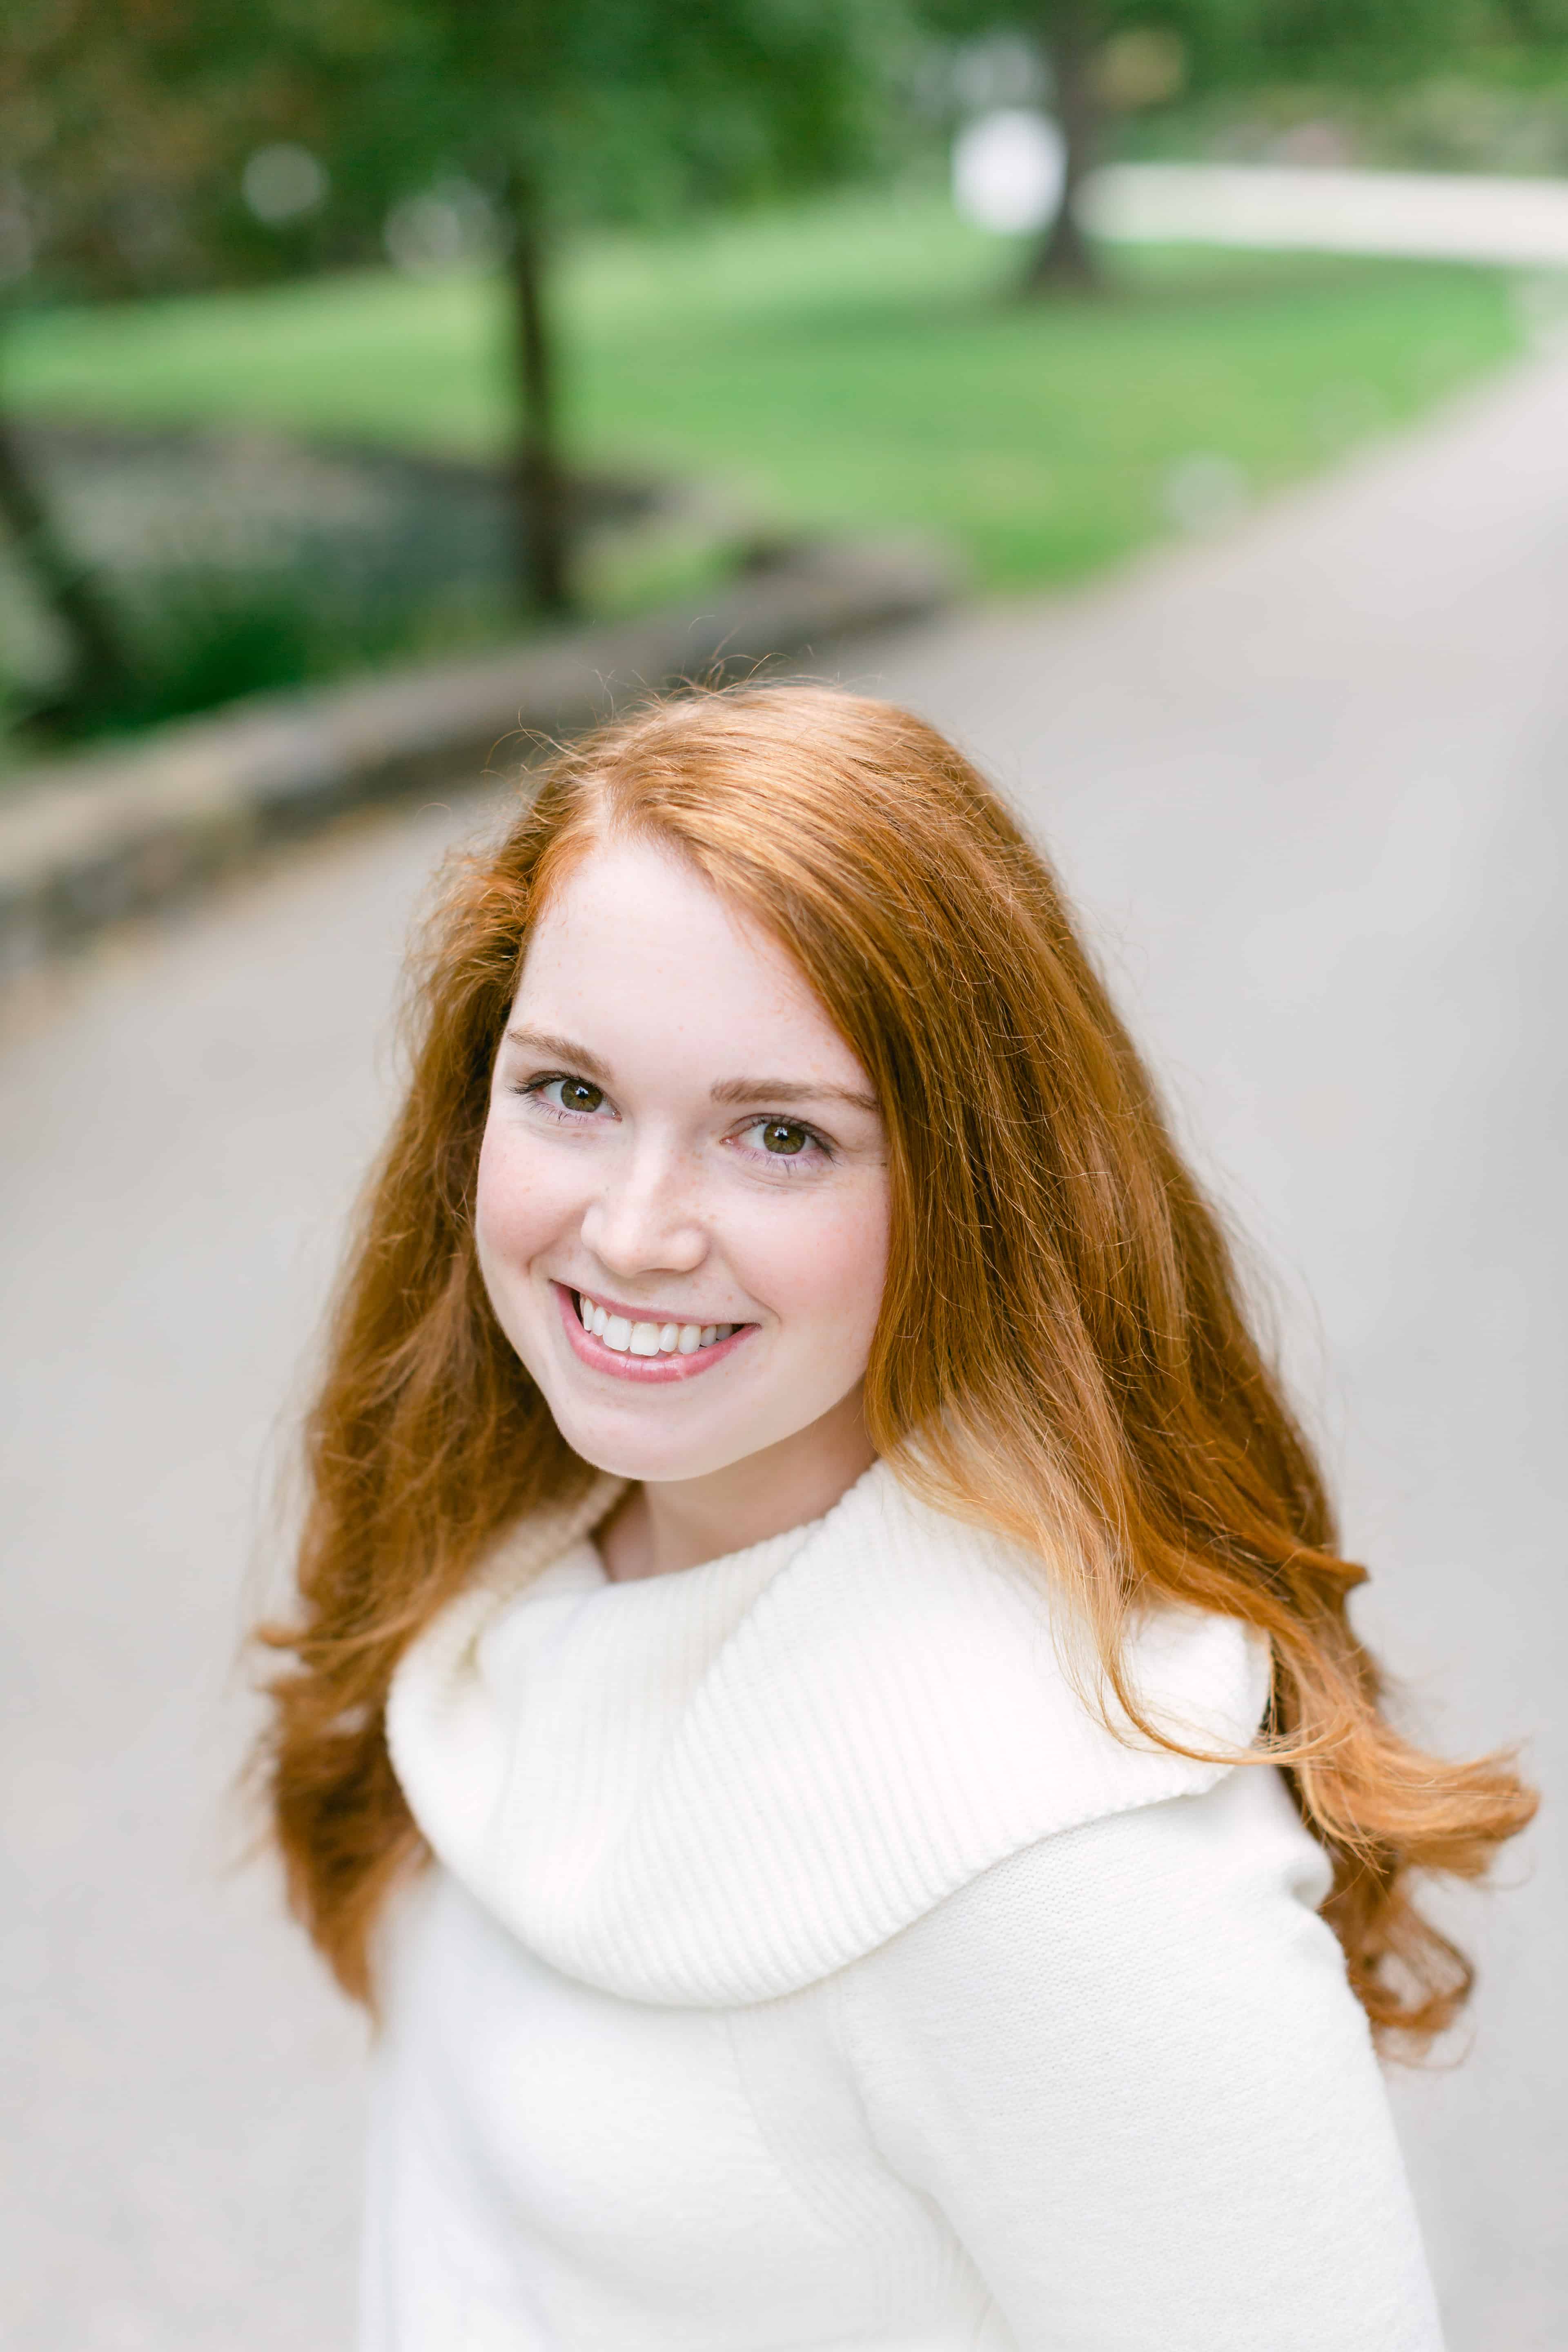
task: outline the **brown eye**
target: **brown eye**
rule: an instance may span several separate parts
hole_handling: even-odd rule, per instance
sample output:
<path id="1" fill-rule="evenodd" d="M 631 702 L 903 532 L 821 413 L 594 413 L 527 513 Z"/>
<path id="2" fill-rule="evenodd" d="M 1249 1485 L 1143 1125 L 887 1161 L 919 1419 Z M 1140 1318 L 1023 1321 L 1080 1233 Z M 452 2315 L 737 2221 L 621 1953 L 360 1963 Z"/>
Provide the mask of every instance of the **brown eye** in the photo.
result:
<path id="1" fill-rule="evenodd" d="M 775 1120 L 763 1122 L 761 1131 L 763 1149 L 775 1155 L 795 1156 L 802 1150 L 809 1139 L 807 1130 L 797 1123 Z"/>
<path id="2" fill-rule="evenodd" d="M 577 1110 L 593 1113 L 605 1100 L 605 1087 L 595 1087 L 588 1077 L 549 1077 L 538 1092 L 546 1103 L 557 1103 L 561 1110 Z"/>

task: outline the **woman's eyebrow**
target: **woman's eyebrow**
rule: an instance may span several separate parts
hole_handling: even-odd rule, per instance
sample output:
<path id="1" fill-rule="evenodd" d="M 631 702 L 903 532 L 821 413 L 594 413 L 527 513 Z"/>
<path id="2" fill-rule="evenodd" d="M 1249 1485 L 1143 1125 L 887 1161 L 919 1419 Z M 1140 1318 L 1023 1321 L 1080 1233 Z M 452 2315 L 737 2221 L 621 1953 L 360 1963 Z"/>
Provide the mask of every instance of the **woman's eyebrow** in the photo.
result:
<path id="1" fill-rule="evenodd" d="M 755 1103 L 780 1105 L 810 1102 L 839 1102 L 875 1116 L 880 1108 L 874 1097 L 858 1090 L 793 1078 L 741 1076 L 716 1083 L 710 1091 L 715 1104 L 742 1106 Z M 561 1034 L 523 1028 L 508 1028 L 505 1041 L 528 1052 L 558 1062 L 608 1087 L 608 1066 L 584 1045 Z"/>
<path id="2" fill-rule="evenodd" d="M 510 1027 L 505 1034 L 506 1042 L 544 1057 L 563 1063 L 574 1073 L 580 1072 L 607 1086 L 608 1076 L 606 1066 L 592 1051 L 577 1041 L 558 1034 Z"/>
<path id="3" fill-rule="evenodd" d="M 744 1105 L 761 1102 L 772 1105 L 813 1101 L 839 1102 L 874 1115 L 880 1109 L 875 1097 L 857 1090 L 811 1082 L 784 1078 L 742 1076 L 717 1083 L 710 1090 L 712 1100 L 722 1105 Z"/>

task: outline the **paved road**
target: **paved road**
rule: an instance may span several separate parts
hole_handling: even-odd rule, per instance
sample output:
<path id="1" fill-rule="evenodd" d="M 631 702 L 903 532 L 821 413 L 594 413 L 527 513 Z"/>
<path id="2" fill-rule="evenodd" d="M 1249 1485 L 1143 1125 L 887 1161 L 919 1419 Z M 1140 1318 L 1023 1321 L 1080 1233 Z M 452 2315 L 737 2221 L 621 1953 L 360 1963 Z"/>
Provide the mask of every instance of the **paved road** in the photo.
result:
<path id="1" fill-rule="evenodd" d="M 1377 1568 L 1364 1618 L 1400 1665 L 1412 1714 L 1455 1748 L 1525 1734 L 1558 1801 L 1568 1781 L 1561 1694 L 1564 1610 L 1557 1471 L 1564 1395 L 1562 809 L 1568 740 L 1568 369 L 1523 375 L 1394 454 L 1078 603 L 973 614 L 846 657 L 841 673 L 922 707 L 982 754 L 1054 847 L 1213 1178 L 1282 1272 L 1289 1349 L 1345 1492 L 1351 1543 Z M 216 1801 L 246 1720 L 231 1657 L 258 1570 L 270 1465 L 353 1185 L 387 1103 L 386 1013 L 401 935 L 434 857 L 484 811 L 461 800 L 314 851 L 160 929 L 120 940 L 19 1007 L 0 1066 L 6 1141 L 0 1176 L 8 1634 L 5 1642 L 6 2094 L 27 2110 L 4 2201 L 9 2341 L 21 2352 L 273 2352 L 349 2341 L 362 2033 L 282 1927 L 264 1874 L 223 1874 L 233 1837 Z M 1546 2352 L 1568 2339 L 1564 1873 L 1554 1811 L 1493 1903 L 1458 1906 L 1484 1968 L 1468 2063 L 1395 2090 L 1457 2352 Z"/>
<path id="2" fill-rule="evenodd" d="M 1130 163 L 1106 166 L 1089 182 L 1083 209 L 1098 235 L 1134 242 L 1177 242 L 1472 260 L 1559 269 L 1568 258 L 1568 185 L 1553 178 L 1512 178 L 1461 173 L 1403 173 L 1311 166 Z"/>

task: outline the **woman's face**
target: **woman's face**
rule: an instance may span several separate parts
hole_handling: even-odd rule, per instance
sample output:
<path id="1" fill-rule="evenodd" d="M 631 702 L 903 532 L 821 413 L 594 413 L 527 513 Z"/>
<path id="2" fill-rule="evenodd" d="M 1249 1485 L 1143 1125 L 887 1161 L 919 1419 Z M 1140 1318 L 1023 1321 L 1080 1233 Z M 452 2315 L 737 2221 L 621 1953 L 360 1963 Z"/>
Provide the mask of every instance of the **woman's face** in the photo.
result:
<path id="1" fill-rule="evenodd" d="M 674 857 L 647 844 L 621 840 L 595 847 L 562 881 L 537 923 L 496 1066 L 477 1185 L 477 1240 L 483 1279 L 500 1326 L 543 1393 L 561 1433 L 582 1459 L 629 1479 L 658 1482 L 707 1475 L 806 1430 L 858 1390 L 867 1364 L 887 1269 L 889 1198 L 884 1128 L 867 1076 L 787 954 Z"/>

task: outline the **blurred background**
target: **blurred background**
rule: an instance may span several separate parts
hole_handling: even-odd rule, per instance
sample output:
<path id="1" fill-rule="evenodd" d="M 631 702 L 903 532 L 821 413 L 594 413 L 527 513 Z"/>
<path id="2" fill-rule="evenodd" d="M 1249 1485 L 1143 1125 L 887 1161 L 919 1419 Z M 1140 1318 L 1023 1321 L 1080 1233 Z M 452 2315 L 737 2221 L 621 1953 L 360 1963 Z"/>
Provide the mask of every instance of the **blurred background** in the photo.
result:
<path id="1" fill-rule="evenodd" d="M 918 526 L 947 534 L 983 591 L 1077 582 L 1165 533 L 1197 530 L 1384 432 L 1513 354 L 1559 305 L 1533 273 L 1473 268 L 1454 232 L 1386 221 L 1364 183 L 1347 231 L 1333 212 L 1348 170 L 1551 176 L 1568 164 L 1568 10 L 1560 0 L 1078 0 L 1033 7 L 972 0 L 10 0 L 0 84 L 1 689 L 6 761 L 283 687 L 700 591 L 790 533 Z M 1498 218 L 1482 261 L 1530 260 L 1530 203 L 1558 194 L 1537 177 Z M 1312 170 L 1301 216 L 1248 235 L 1246 172 L 1266 195 Z M 1568 258 L 1568 211 L 1547 220 L 1544 262 Z"/>
<path id="2" fill-rule="evenodd" d="M 334 692 L 533 646 L 613 692 L 606 631 L 700 614 L 826 546 L 934 545 L 963 591 L 949 609 L 889 635 L 812 637 L 804 666 L 921 707 L 981 758 L 1057 858 L 1208 1181 L 1275 1272 L 1281 1345 L 1374 1576 L 1359 1620 L 1392 1659 L 1412 1726 L 1453 1751 L 1521 1738 L 1549 1801 L 1495 1895 L 1450 1905 L 1482 1973 L 1472 2021 L 1438 2069 L 1393 2085 L 1456 2352 L 1557 2352 L 1568 2339 L 1568 2029 L 1561 2016 L 1564 1327 L 1562 840 L 1568 692 L 1568 0 L 9 0 L 0 40 L 0 916 L 63 824 L 83 875 L 110 855 L 100 811 L 201 757 L 210 780 L 258 715 L 328 711 Z M 396 1086 L 390 1022 L 403 940 L 440 855 L 494 820 L 510 750 L 265 854 L 130 922 L 80 921 L 70 954 L 24 955 L 0 992 L 5 1788 L 6 2340 L 35 2352 L 340 2345 L 351 2340 L 363 2029 L 320 1980 L 226 1793 L 255 1715 L 238 1651 L 247 1618 L 285 1566 L 273 1499 L 346 1211 Z"/>

